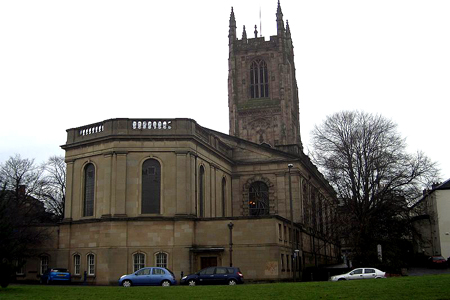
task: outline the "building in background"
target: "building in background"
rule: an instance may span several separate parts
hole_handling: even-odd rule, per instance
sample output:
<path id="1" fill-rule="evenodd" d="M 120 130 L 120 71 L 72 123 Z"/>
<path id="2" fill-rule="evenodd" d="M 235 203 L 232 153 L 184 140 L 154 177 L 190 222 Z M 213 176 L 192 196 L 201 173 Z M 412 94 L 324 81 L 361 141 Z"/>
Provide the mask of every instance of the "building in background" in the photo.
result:
<path id="1" fill-rule="evenodd" d="M 443 183 L 433 185 L 431 190 L 424 190 L 423 197 L 417 202 L 413 208 L 414 218 L 414 227 L 415 229 L 413 239 L 414 253 L 418 254 L 422 254 L 426 256 L 436 256 L 441 255 L 447 259 L 450 255 L 450 179 Z"/>

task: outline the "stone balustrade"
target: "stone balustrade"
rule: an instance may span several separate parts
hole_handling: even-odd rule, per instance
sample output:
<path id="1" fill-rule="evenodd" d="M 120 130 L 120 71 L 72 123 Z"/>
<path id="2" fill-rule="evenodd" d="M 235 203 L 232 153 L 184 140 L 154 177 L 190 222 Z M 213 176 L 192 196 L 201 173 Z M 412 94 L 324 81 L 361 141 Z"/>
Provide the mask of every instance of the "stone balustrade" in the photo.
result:
<path id="1" fill-rule="evenodd" d="M 219 140 L 208 130 L 197 124 L 194 120 L 190 119 L 132 119 L 118 118 L 104 121 L 67 130 L 67 143 L 61 147 L 65 149 L 75 145 L 87 143 L 94 141 L 108 139 L 137 138 L 141 139 L 150 138 L 157 138 L 162 137 L 167 138 L 172 135 L 175 139 L 184 136 L 193 136 L 224 154 L 231 155 L 231 149 L 225 144 Z"/>

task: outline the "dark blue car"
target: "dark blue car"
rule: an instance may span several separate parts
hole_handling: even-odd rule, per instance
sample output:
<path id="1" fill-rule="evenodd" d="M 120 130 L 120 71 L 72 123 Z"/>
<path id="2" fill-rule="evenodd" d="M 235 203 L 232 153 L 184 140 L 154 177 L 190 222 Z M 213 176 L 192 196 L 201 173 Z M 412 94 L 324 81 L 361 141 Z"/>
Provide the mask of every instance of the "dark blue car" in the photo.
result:
<path id="1" fill-rule="evenodd" d="M 168 286 L 176 284 L 175 276 L 171 271 L 165 268 L 159 267 L 145 267 L 131 274 L 121 276 L 118 283 L 124 287 L 136 286 L 149 285 L 155 285 Z"/>
<path id="2" fill-rule="evenodd" d="M 200 284 L 224 284 L 233 285 L 240 284 L 244 283 L 243 274 L 241 273 L 239 268 L 233 267 L 210 267 L 200 270 L 199 272 L 185 276 L 181 279 L 180 284 L 184 284 L 188 285 L 193 286 Z"/>
<path id="3" fill-rule="evenodd" d="M 66 268 L 54 268 L 52 269 L 48 269 L 41 275 L 40 280 L 41 283 L 51 284 L 52 282 L 70 283 L 71 279 L 71 275 Z"/>

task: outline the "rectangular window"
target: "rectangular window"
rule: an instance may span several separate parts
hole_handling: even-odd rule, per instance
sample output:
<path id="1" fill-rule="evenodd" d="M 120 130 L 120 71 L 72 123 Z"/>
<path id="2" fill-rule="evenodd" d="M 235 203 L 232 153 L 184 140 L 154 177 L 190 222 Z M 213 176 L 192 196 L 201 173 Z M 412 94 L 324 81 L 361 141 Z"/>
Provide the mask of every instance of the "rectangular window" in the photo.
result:
<path id="1" fill-rule="evenodd" d="M 282 239 L 282 225 L 280 224 L 278 224 L 278 230 L 279 240 L 281 243 Z"/>
<path id="2" fill-rule="evenodd" d="M 80 275 L 81 260 L 81 256 L 79 255 L 74 255 L 74 275 Z"/>
<path id="3" fill-rule="evenodd" d="M 284 254 L 281 254 L 281 271 L 284 272 L 285 271 L 284 264 Z"/>
<path id="4" fill-rule="evenodd" d="M 291 237 L 292 239 L 291 235 L 292 229 L 291 227 L 289 230 L 289 239 L 288 240 L 290 244 L 292 241 Z"/>
<path id="5" fill-rule="evenodd" d="M 24 263 L 26 263 L 22 260 L 20 259 L 16 261 L 16 275 L 24 275 Z"/>
<path id="6" fill-rule="evenodd" d="M 144 259 L 145 261 L 145 255 L 142 253 L 137 253 L 133 256 L 134 258 L 134 272 L 135 272 L 143 268 L 144 268 L 145 264 Z"/>
<path id="7" fill-rule="evenodd" d="M 93 254 L 89 254 L 87 257 L 88 269 L 88 275 L 95 275 L 95 256 Z"/>
<path id="8" fill-rule="evenodd" d="M 167 254 L 161 252 L 156 255 L 156 266 L 159 267 L 167 268 Z"/>
<path id="9" fill-rule="evenodd" d="M 287 241 L 287 229 L 285 225 L 284 227 L 284 238 L 285 244 Z"/>
<path id="10" fill-rule="evenodd" d="M 42 256 L 40 262 L 40 275 L 44 274 L 44 273 L 48 268 L 49 260 L 48 256 Z"/>
<path id="11" fill-rule="evenodd" d="M 286 260 L 287 270 L 289 273 L 290 269 L 290 256 L 288 255 L 286 255 Z"/>

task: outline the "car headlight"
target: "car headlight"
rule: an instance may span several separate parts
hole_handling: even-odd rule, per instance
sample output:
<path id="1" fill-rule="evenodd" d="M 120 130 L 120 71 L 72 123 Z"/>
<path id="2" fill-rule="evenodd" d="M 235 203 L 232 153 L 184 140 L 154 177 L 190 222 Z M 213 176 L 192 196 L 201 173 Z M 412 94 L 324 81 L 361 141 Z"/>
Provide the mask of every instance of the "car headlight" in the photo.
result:
<path id="1" fill-rule="evenodd" d="M 184 276 L 180 279 L 184 280 L 188 277 L 186 276 Z"/>
<path id="2" fill-rule="evenodd" d="M 123 275 L 119 278 L 121 279 L 127 275 Z"/>

